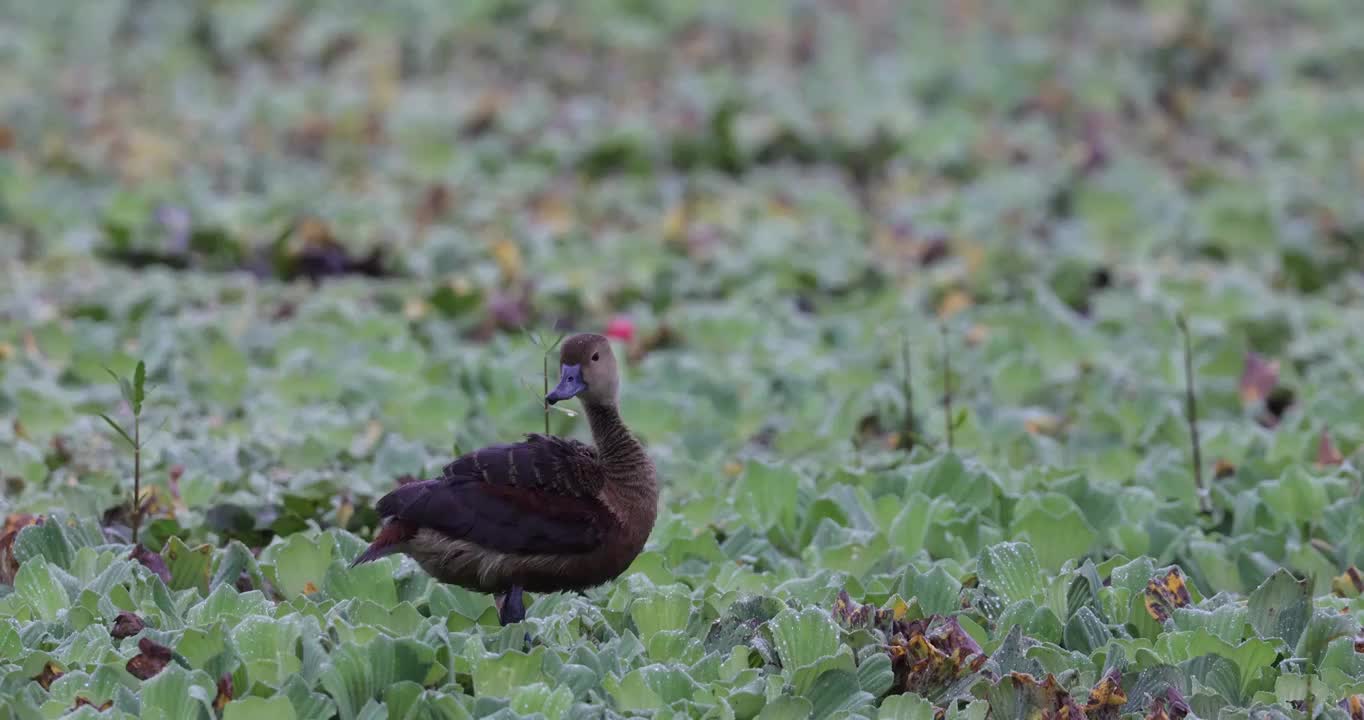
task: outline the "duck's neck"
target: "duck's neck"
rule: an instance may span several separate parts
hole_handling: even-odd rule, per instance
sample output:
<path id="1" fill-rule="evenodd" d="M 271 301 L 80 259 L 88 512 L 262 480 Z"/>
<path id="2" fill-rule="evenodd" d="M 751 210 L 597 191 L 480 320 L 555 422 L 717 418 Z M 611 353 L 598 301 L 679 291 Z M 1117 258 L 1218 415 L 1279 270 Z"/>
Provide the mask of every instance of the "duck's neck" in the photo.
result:
<path id="1" fill-rule="evenodd" d="M 613 479 L 639 478 L 653 481 L 652 465 L 643 446 L 632 434 L 624 423 L 615 404 L 600 404 L 593 403 L 584 405 L 590 425 L 593 439 L 604 467 Z"/>

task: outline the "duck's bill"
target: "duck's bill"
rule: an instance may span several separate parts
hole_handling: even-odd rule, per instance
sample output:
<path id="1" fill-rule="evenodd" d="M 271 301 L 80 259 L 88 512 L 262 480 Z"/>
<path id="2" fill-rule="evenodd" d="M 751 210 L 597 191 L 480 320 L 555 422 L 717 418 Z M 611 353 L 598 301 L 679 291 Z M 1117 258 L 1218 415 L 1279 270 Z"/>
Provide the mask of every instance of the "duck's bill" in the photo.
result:
<path id="1" fill-rule="evenodd" d="M 546 402 L 552 405 L 557 402 L 575 397 L 587 389 L 587 384 L 582 380 L 581 365 L 562 365 L 560 380 L 556 386 L 545 398 Z"/>

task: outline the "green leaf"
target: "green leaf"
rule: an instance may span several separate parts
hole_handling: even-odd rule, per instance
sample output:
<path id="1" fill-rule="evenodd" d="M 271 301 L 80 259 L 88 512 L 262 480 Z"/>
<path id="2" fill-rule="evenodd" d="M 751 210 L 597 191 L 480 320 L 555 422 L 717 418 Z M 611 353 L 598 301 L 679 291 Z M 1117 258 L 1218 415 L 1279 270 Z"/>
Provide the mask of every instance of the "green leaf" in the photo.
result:
<path id="1" fill-rule="evenodd" d="M 1054 493 L 1048 493 L 1041 496 L 1025 496 L 1015 511 L 1018 515 L 1012 526 L 1012 536 L 1027 539 L 1035 552 L 1039 563 L 1048 570 L 1056 571 L 1068 560 L 1081 556 L 1088 551 L 1096 539 L 1096 535 L 1077 505 L 1066 496 Z M 1053 608 L 1061 614 L 1064 609 Z"/>
<path id="2" fill-rule="evenodd" d="M 1033 549 L 1025 543 L 1006 542 L 991 546 L 983 550 L 978 560 L 978 572 L 981 582 L 1010 602 L 1033 599 L 1043 591 L 1044 587 L 1041 569 Z"/>
<path id="3" fill-rule="evenodd" d="M 1307 660 L 1310 668 L 1314 668 L 1323 658 L 1330 643 L 1338 638 L 1349 636 L 1358 628 L 1352 616 L 1324 610 L 1318 610 L 1313 615 L 1296 646 L 1296 656 Z"/>
<path id="4" fill-rule="evenodd" d="M 285 684 L 283 692 L 288 698 L 295 711 L 298 720 L 329 720 L 336 715 L 336 704 L 324 694 L 312 692 L 307 681 L 300 675 L 294 675 Z"/>
<path id="5" fill-rule="evenodd" d="M 1295 648 L 1312 615 L 1311 585 L 1309 581 L 1297 581 L 1287 570 L 1279 569 L 1249 595 L 1248 602 L 1248 619 L 1257 634 L 1265 639 L 1276 638 L 1281 639 L 1291 648 Z"/>
<path id="6" fill-rule="evenodd" d="M 1241 690 L 1238 667 L 1235 663 L 1219 655 L 1209 654 L 1186 661 L 1181 666 L 1191 680 L 1197 683 L 1192 689 L 1196 691 L 1199 686 L 1210 689 L 1223 698 L 1228 704 L 1237 705 L 1241 704 Z"/>
<path id="7" fill-rule="evenodd" d="M 985 667 L 991 670 L 996 676 L 1001 677 L 1017 672 L 1037 676 L 1042 675 L 1042 667 L 1038 662 L 1027 655 L 1028 649 L 1036 645 L 1036 641 L 1030 638 L 1025 638 L 1022 626 L 1015 624 L 1010 629 L 999 646 L 990 656 Z"/>
<path id="8" fill-rule="evenodd" d="M 165 669 L 143 684 L 141 693 L 142 705 L 141 717 L 145 720 L 210 720 L 213 716 L 211 704 L 216 694 L 216 684 L 202 671 L 189 671 L 172 662 Z"/>
<path id="9" fill-rule="evenodd" d="M 901 551 L 907 557 L 911 557 L 920 552 L 924 545 L 930 524 L 933 505 L 932 499 L 921 493 L 914 493 L 903 501 L 901 509 L 892 521 L 887 534 L 893 548 Z"/>
<path id="10" fill-rule="evenodd" d="M 301 670 L 301 662 L 298 656 L 297 647 L 301 634 L 300 628 L 294 620 L 257 616 L 250 616 L 241 621 L 232 631 L 233 642 L 252 682 L 259 682 L 270 687 L 279 688 L 294 674 Z"/>
<path id="11" fill-rule="evenodd" d="M 510 698 L 510 707 L 522 716 L 540 713 L 550 720 L 558 720 L 571 708 L 574 694 L 567 688 L 562 686 L 552 691 L 549 686 L 543 683 L 537 683 L 517 689 Z"/>
<path id="12" fill-rule="evenodd" d="M 670 589 L 665 591 L 637 599 L 631 604 L 630 613 L 639 631 L 641 641 L 647 645 L 657 632 L 681 630 L 686 628 L 691 617 L 692 609 L 691 601 L 686 593 L 674 589 Z"/>
<path id="13" fill-rule="evenodd" d="M 137 444 L 129 434 L 119 425 L 107 415 L 99 412 L 98 417 L 102 418 L 105 422 L 125 440 L 129 447 L 136 448 Z"/>
<path id="14" fill-rule="evenodd" d="M 260 697 L 250 697 L 231 700 L 223 709 L 222 720 L 297 720 L 297 716 L 287 697 L 281 696 L 276 696 L 268 699 Z"/>
<path id="15" fill-rule="evenodd" d="M 613 676 L 608 676 L 603 682 L 603 686 L 615 701 L 616 705 L 622 710 L 631 711 L 651 710 L 660 707 L 663 703 L 662 699 L 646 680 L 640 669 L 626 674 L 617 681 Z"/>
<path id="16" fill-rule="evenodd" d="M 139 360 L 135 367 L 132 386 L 132 407 L 134 416 L 140 416 L 145 396 L 145 388 L 146 372 L 145 363 Z"/>
<path id="17" fill-rule="evenodd" d="M 767 703 L 757 717 L 760 720 L 807 720 L 813 716 L 814 709 L 812 704 L 804 698 L 783 695 Z"/>
<path id="18" fill-rule="evenodd" d="M 1178 608 L 1172 614 L 1174 626 L 1177 630 L 1189 630 L 1204 629 L 1226 642 L 1231 643 L 1239 642 L 1243 635 L 1248 616 L 1247 610 L 1244 606 L 1226 605 L 1210 611 L 1190 607 Z"/>
<path id="19" fill-rule="evenodd" d="M 1089 607 L 1081 607 L 1066 624 L 1064 632 L 1065 647 L 1088 655 L 1106 646 L 1112 637 L 1111 631 L 1094 613 Z"/>
<path id="20" fill-rule="evenodd" d="M 935 713 L 932 703 L 922 696 L 910 693 L 887 697 L 883 702 L 878 710 L 877 720 L 933 720 Z"/>
<path id="21" fill-rule="evenodd" d="M 355 598 L 367 600 L 390 608 L 398 603 L 397 591 L 390 563 L 367 563 L 351 568 L 335 564 L 329 566 L 325 575 L 324 588 L 328 597 L 338 600 Z"/>
<path id="22" fill-rule="evenodd" d="M 110 368 L 106 367 L 104 369 L 119 386 L 122 398 L 131 408 L 134 403 L 133 387 L 127 378 L 119 375 Z"/>
<path id="23" fill-rule="evenodd" d="M 857 672 L 858 683 L 863 690 L 876 697 L 881 697 L 890 690 L 894 682 L 894 675 L 889 656 L 884 652 L 879 650 L 868 656 L 858 665 Z"/>
<path id="24" fill-rule="evenodd" d="M 330 654 L 328 663 L 320 675 L 320 685 L 334 701 L 341 720 L 355 720 L 366 704 L 376 696 L 377 690 L 373 680 L 370 660 L 362 647 L 351 644 L 339 647 Z M 291 698 L 295 697 L 298 691 Z"/>
<path id="25" fill-rule="evenodd" d="M 961 610 L 961 601 L 960 597 L 961 583 L 942 566 L 935 564 L 927 573 L 919 574 L 910 569 L 906 577 L 904 592 L 905 596 L 917 598 L 924 612 L 930 614 L 950 614 Z"/>
<path id="26" fill-rule="evenodd" d="M 796 516 L 796 505 L 799 476 L 791 468 L 750 460 L 735 486 L 734 507 L 753 527 L 765 530 L 776 527 L 794 528 Z"/>
<path id="27" fill-rule="evenodd" d="M 1240 688 L 1243 696 L 1262 668 L 1269 666 L 1279 654 L 1275 644 L 1258 638 L 1252 638 L 1234 646 L 1224 641 L 1205 630 L 1168 632 L 1162 634 L 1154 644 L 1154 652 L 1169 664 L 1180 663 L 1207 654 L 1220 655 L 1234 662 L 1240 671 Z"/>
<path id="28" fill-rule="evenodd" d="M 356 720 L 389 720 L 389 715 L 386 706 L 375 698 L 366 703 L 356 715 Z"/>
<path id="29" fill-rule="evenodd" d="M 65 588 L 56 576 L 58 569 L 40 557 L 31 559 L 21 565 L 14 581 L 15 594 L 37 613 L 39 617 L 50 622 L 57 621 L 70 603 L 70 599 Z"/>
<path id="30" fill-rule="evenodd" d="M 280 589 L 288 596 L 316 593 L 323 585 L 332 556 L 332 543 L 322 542 L 320 538 L 310 538 L 302 533 L 289 536 L 273 553 L 275 573 Z"/>
<path id="31" fill-rule="evenodd" d="M 401 718 L 407 717 L 418 703 L 423 690 L 422 686 L 416 682 L 408 681 L 401 681 L 386 686 L 383 695 L 384 704 L 389 713 L 390 717 Z"/>
<path id="32" fill-rule="evenodd" d="M 237 540 L 232 540 L 223 548 L 223 552 L 218 556 L 217 564 L 209 583 L 209 588 L 216 588 L 224 583 L 233 587 L 244 571 L 258 585 L 261 579 L 258 565 L 250 550 L 241 542 Z"/>
<path id="33" fill-rule="evenodd" d="M 471 674 L 476 695 L 490 695 L 502 697 L 509 695 L 515 688 L 543 680 L 542 665 L 545 648 L 538 647 L 531 653 L 510 650 L 499 655 L 486 654 L 476 661 Z"/>
<path id="34" fill-rule="evenodd" d="M 204 670 L 212 677 L 217 677 L 232 669 L 228 665 L 229 654 L 226 638 L 227 633 L 222 626 L 215 626 L 209 629 L 191 628 L 186 629 L 174 649 L 183 656 L 192 668 Z"/>
<path id="35" fill-rule="evenodd" d="M 838 629 L 824 611 L 811 607 L 800 610 L 786 609 L 768 623 L 778 655 L 784 670 L 788 677 L 797 669 L 812 664 L 821 658 L 834 655 L 839 649 Z"/>
<path id="36" fill-rule="evenodd" d="M 204 543 L 191 549 L 178 536 L 172 536 L 161 553 L 171 574 L 171 590 L 183 590 L 193 588 L 205 594 L 208 590 L 211 566 L 213 561 L 213 546 Z"/>
<path id="37" fill-rule="evenodd" d="M 855 673 L 845 670 L 830 670 L 821 674 L 803 695 L 811 702 L 812 709 L 810 717 L 822 720 L 840 713 L 851 712 L 873 703 L 876 698 L 861 688 Z"/>

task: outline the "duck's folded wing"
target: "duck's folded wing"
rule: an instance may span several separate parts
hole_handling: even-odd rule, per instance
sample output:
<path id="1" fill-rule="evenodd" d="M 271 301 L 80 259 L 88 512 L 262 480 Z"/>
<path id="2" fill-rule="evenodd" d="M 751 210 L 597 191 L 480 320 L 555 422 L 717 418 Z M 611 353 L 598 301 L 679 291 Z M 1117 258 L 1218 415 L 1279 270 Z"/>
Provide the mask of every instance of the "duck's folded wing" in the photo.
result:
<path id="1" fill-rule="evenodd" d="M 477 481 L 573 497 L 595 496 L 601 487 L 603 474 L 595 449 L 575 440 L 531 433 L 524 442 L 492 445 L 464 455 L 443 467 L 441 479 L 454 483 Z"/>
<path id="2" fill-rule="evenodd" d="M 609 510 L 596 499 L 602 475 L 595 451 L 580 442 L 533 434 L 525 442 L 487 447 L 463 456 L 445 466 L 439 479 L 407 484 L 381 499 L 376 508 L 381 517 L 399 520 L 411 528 L 430 528 L 456 539 L 464 539 L 498 552 L 518 554 L 554 554 L 587 552 L 600 546 L 604 529 L 611 521 Z"/>
<path id="3" fill-rule="evenodd" d="M 381 516 L 401 523 L 412 530 L 431 529 L 453 539 L 466 540 L 493 551 L 510 554 L 564 554 L 588 552 L 601 546 L 604 526 L 609 520 L 608 510 L 593 498 L 554 496 L 522 488 L 486 482 L 450 482 L 445 479 L 410 483 L 384 497 L 377 508 Z"/>

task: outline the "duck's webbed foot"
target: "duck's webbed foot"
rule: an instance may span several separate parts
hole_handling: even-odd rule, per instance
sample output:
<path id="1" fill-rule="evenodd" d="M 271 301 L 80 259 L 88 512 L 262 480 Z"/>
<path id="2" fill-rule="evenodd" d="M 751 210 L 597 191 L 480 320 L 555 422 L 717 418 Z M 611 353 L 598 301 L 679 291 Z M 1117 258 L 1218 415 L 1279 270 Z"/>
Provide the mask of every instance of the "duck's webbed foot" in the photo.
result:
<path id="1" fill-rule="evenodd" d="M 500 624 L 504 626 L 523 621 L 526 615 L 522 586 L 513 586 L 508 592 L 495 596 L 495 603 L 498 607 Z"/>

